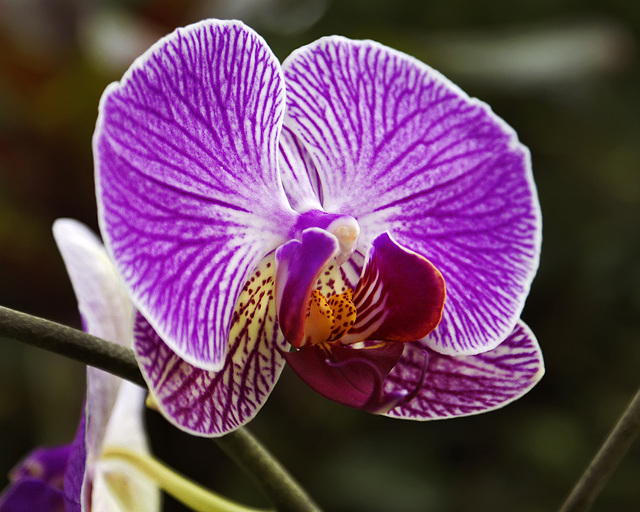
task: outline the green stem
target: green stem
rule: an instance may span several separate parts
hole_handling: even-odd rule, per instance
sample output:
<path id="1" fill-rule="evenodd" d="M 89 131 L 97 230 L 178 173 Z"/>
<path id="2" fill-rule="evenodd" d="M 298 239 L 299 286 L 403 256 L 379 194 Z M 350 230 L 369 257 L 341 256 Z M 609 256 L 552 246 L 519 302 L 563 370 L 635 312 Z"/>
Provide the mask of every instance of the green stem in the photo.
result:
<path id="1" fill-rule="evenodd" d="M 300 492 L 300 487 L 292 476 L 277 461 L 269 451 L 246 429 L 239 429 L 228 435 L 215 439 L 220 448 L 261 487 L 266 495 L 279 497 L 274 503 L 280 512 L 294 512 L 298 511 L 313 512 L 320 512 L 320 508 L 311 499 L 307 494 Z"/>
<path id="2" fill-rule="evenodd" d="M 218 495 L 175 472 L 151 456 L 120 447 L 107 447 L 99 457 L 104 460 L 112 459 L 125 462 L 132 466 L 156 483 L 160 488 L 191 509 L 196 512 L 268 512 L 263 509 L 259 509 L 243 506 Z"/>
<path id="3" fill-rule="evenodd" d="M 146 384 L 137 365 L 134 352 L 130 349 L 63 325 L 0 306 L 0 338 L 5 337 L 40 348 L 101 369 L 146 388 Z"/>
<path id="4" fill-rule="evenodd" d="M 60 354 L 83 363 L 106 371 L 146 388 L 146 385 L 138 367 L 132 350 L 104 340 L 75 329 L 0 306 L 0 338 L 8 338 Z M 260 487 L 279 512 L 319 512 L 320 508 L 313 502 L 306 492 L 289 474 L 275 458 L 243 427 L 235 431 L 214 440 Z"/>
<path id="5" fill-rule="evenodd" d="M 559 512 L 584 512 L 588 510 L 615 470 L 640 432 L 640 390 L 638 390 L 598 452 L 584 472 L 563 504 Z"/>

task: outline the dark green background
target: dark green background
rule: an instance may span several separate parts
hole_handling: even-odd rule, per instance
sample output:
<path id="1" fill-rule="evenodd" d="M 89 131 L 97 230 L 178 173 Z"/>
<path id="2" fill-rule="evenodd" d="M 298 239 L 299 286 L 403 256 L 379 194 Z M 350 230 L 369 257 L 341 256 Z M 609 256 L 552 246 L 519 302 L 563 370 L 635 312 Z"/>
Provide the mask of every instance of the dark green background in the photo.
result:
<path id="1" fill-rule="evenodd" d="M 240 17 L 264 36 L 281 60 L 298 46 L 332 33 L 374 39 L 411 54 L 439 69 L 467 92 L 489 103 L 516 131 L 531 151 L 544 219 L 544 236 L 541 266 L 523 315 L 538 336 L 545 355 L 547 374 L 531 393 L 503 410 L 470 418 L 424 423 L 386 419 L 338 406 L 311 392 L 288 371 L 251 427 L 328 511 L 360 512 L 405 511 L 501 511 L 526 512 L 555 510 L 640 383 L 640 73 L 638 62 L 640 7 L 632 0 L 421 1 L 335 0 L 214 2 L 25 0 L 21 2 L 0 1 L 0 304 L 79 327 L 74 297 L 49 229 L 55 217 L 74 217 L 96 228 L 91 141 L 100 95 L 108 83 L 119 78 L 133 58 L 156 39 L 177 27 L 205 17 Z M 84 389 L 84 372 L 80 364 L 6 340 L 0 340 L 0 479 L 34 444 L 66 444 L 74 433 Z M 257 506 L 266 504 L 251 482 L 208 440 L 191 438 L 172 429 L 156 413 L 147 414 L 154 451 L 166 461 L 210 487 Z M 640 510 L 640 445 L 636 444 L 592 509 L 597 512 Z M 124 55 L 109 64 L 104 51 L 94 49 L 98 36 L 106 37 L 112 51 L 122 41 Z M 103 35 L 108 19 L 116 19 L 116 38 Z M 183 510 L 168 498 L 166 510 Z M 138 36 L 138 41 L 127 42 L 127 33 Z"/>

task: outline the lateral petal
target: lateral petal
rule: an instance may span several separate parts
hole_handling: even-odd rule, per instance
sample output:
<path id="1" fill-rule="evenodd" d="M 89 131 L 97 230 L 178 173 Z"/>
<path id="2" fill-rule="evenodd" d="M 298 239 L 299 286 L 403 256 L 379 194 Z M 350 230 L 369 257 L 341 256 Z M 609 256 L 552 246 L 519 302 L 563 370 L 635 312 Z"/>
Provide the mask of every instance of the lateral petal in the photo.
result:
<path id="1" fill-rule="evenodd" d="M 385 390 L 390 393 L 406 390 L 411 392 L 424 381 L 417 394 L 412 400 L 389 411 L 386 415 L 398 418 L 416 420 L 441 419 L 476 414 L 502 407 L 522 396 L 532 388 L 544 374 L 544 365 L 539 345 L 530 329 L 521 320 L 510 336 L 496 348 L 483 354 L 467 356 L 450 356 L 441 354 L 418 344 L 406 344 L 404 354 L 387 379 Z"/>
<path id="2" fill-rule="evenodd" d="M 120 83 L 111 84 L 103 94 L 94 140 L 94 148 L 99 217 L 104 240 L 137 307 L 167 343 L 182 358 L 200 368 L 214 371 L 223 368 L 233 309 L 244 283 L 264 256 L 283 242 L 298 216 L 289 206 L 279 177 L 277 163 L 278 143 L 284 108 L 284 89 L 279 62 L 260 36 L 240 22 L 208 20 L 177 30 L 159 41 L 133 64 Z"/>
<path id="3" fill-rule="evenodd" d="M 313 159 L 322 185 L 324 210 L 357 217 L 361 230 L 359 251 L 365 252 L 375 236 L 388 230 L 401 245 L 427 257 L 442 273 L 447 284 L 448 298 L 440 325 L 427 337 L 428 345 L 439 352 L 459 355 L 485 352 L 504 340 L 515 327 L 538 265 L 541 239 L 541 217 L 527 149 L 517 139 L 515 132 L 483 103 L 469 97 L 437 71 L 411 57 L 371 41 L 353 41 L 333 35 L 295 51 L 283 64 L 287 86 L 287 115 L 285 123 L 305 145 Z"/>
<path id="4" fill-rule="evenodd" d="M 136 319 L 134 348 L 144 377 L 163 415 L 177 427 L 192 434 L 210 437 L 220 436 L 236 429 L 252 419 L 265 402 L 278 379 L 284 365 L 284 360 L 279 351 L 286 350 L 287 344 L 278 328 L 273 290 L 274 269 L 273 256 L 263 261 L 246 285 L 236 307 L 230 333 L 230 343 L 223 369 L 218 372 L 209 372 L 193 366 L 181 359 L 163 342 L 140 313 Z"/>

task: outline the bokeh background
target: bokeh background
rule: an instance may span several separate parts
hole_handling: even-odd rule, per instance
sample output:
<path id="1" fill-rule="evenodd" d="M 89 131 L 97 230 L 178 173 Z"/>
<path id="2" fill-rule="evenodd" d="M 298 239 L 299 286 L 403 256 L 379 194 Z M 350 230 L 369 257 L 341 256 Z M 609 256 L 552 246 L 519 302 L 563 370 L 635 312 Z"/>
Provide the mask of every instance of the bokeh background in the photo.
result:
<path id="1" fill-rule="evenodd" d="M 179 26 L 207 17 L 240 18 L 260 32 L 282 60 L 296 47 L 328 34 L 374 39 L 411 54 L 437 68 L 472 95 L 483 99 L 514 128 L 531 151 L 544 219 L 542 263 L 523 315 L 540 339 L 548 373 L 529 395 L 500 411 L 469 418 L 425 423 L 394 421 L 338 406 L 311 392 L 288 370 L 251 428 L 329 512 L 496 511 L 555 511 L 640 382 L 640 71 L 638 53 L 640 38 L 640 4 L 633 0 L 449 0 L 445 2 L 388 0 L 119 0 L 0 0 L 0 304 L 79 327 L 75 299 L 49 229 L 55 217 L 73 217 L 97 228 L 90 144 L 100 95 L 153 41 Z M 35 445 L 68 443 L 74 434 L 84 390 L 84 369 L 79 363 L 7 340 L 0 340 L 0 488 L 13 464 Z M 157 413 L 147 413 L 153 449 L 164 460 L 208 486 L 254 506 L 268 505 L 252 484 L 210 440 L 191 438 L 172 429 Z M 636 443 L 594 506 L 593 512 L 640 510 L 640 443 Z M 185 510 L 169 498 L 165 510 Z"/>

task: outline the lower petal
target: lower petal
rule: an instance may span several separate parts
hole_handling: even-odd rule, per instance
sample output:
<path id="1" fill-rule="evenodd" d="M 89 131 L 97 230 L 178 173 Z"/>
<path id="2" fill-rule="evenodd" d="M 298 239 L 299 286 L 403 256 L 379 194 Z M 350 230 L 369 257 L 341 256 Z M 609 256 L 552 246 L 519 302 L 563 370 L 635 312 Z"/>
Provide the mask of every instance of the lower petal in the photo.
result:
<path id="1" fill-rule="evenodd" d="M 362 348 L 356 349 L 334 345 L 329 352 L 319 345 L 304 348 L 300 350 L 283 354 L 287 362 L 301 379 L 313 389 L 324 397 L 346 406 L 371 410 L 378 409 L 382 400 L 382 386 L 385 378 L 398 361 L 403 351 L 404 345 L 399 343 L 390 343 L 374 348 Z"/>
<path id="2" fill-rule="evenodd" d="M 386 415 L 399 418 L 417 420 L 441 419 L 476 414 L 499 408 L 524 395 L 538 382 L 544 373 L 542 356 L 537 340 L 529 328 L 521 320 L 510 336 L 496 348 L 483 354 L 456 357 L 441 354 L 417 344 L 407 344 L 403 356 L 387 378 L 385 392 L 396 392 L 415 389 L 424 377 L 421 388 L 413 399 L 389 411 Z"/>
<path id="3" fill-rule="evenodd" d="M 163 415 L 177 427 L 192 434 L 210 437 L 221 436 L 242 426 L 253 418 L 269 396 L 283 368 L 284 360 L 279 351 L 288 346 L 278 328 L 273 293 L 273 257 L 264 260 L 247 283 L 237 303 L 229 336 L 230 343 L 222 370 L 218 372 L 206 371 L 193 366 L 181 359 L 164 343 L 142 315 L 137 315 L 134 331 L 134 347 L 142 373 Z"/>

